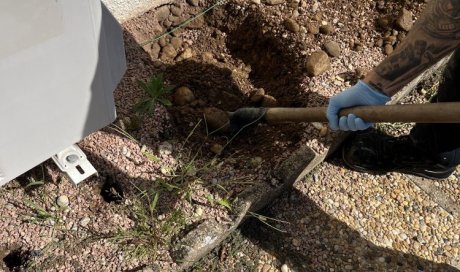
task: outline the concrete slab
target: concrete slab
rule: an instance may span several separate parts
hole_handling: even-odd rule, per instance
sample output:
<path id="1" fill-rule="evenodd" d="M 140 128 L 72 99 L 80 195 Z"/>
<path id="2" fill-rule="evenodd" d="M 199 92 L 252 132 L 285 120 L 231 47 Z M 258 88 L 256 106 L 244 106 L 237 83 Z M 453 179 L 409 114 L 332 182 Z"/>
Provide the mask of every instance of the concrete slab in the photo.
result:
<path id="1" fill-rule="evenodd" d="M 174 2 L 171 0 L 132 0 L 128 1 L 122 0 L 101 0 L 107 7 L 119 22 L 122 23 L 130 19 L 138 16 L 144 13 L 149 10 L 163 5 L 168 4 Z"/>

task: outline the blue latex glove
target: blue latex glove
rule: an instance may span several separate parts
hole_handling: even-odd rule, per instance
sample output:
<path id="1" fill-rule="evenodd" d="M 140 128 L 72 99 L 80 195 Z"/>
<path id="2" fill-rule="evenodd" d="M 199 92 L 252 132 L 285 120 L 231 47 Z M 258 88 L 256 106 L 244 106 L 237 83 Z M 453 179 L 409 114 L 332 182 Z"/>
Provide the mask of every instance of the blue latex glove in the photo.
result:
<path id="1" fill-rule="evenodd" d="M 329 121 L 329 125 L 332 130 L 354 131 L 368 129 L 373 124 L 366 122 L 353 114 L 349 114 L 348 116 L 342 116 L 339 120 L 338 114 L 341 109 L 354 106 L 375 105 L 385 105 L 391 98 L 381 93 L 362 81 L 358 81 L 358 83 L 350 88 L 330 98 L 327 113 L 327 117 Z"/>

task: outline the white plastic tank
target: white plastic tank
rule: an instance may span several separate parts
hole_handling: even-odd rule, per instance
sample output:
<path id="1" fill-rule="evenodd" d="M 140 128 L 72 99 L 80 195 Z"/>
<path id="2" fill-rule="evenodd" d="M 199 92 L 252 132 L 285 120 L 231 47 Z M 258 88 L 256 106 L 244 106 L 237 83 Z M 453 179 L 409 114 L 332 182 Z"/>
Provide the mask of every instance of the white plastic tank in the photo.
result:
<path id="1" fill-rule="evenodd" d="M 116 116 L 113 92 L 125 72 L 126 64 L 121 27 L 99 0 L 0 0 L 0 34 L 2 38 L 0 45 L 0 185 L 4 184 L 44 161 L 90 134 L 113 122 Z"/>

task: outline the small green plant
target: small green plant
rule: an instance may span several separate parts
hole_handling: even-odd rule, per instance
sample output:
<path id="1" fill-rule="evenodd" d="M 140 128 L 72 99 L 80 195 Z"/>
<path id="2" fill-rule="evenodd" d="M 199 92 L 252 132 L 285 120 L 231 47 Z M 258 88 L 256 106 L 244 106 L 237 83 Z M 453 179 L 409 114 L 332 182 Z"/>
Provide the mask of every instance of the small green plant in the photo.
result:
<path id="1" fill-rule="evenodd" d="M 45 184 L 45 182 L 43 178 L 41 179 L 37 179 L 34 177 L 30 177 L 29 179 L 28 177 L 28 182 L 24 189 L 29 189 L 37 187 Z"/>
<path id="2" fill-rule="evenodd" d="M 219 198 L 221 199 L 217 199 L 216 202 L 220 205 L 226 208 L 231 211 L 232 209 L 232 205 L 229 199 L 227 198 Z"/>
<path id="3" fill-rule="evenodd" d="M 140 80 L 137 81 L 139 86 L 146 92 L 148 96 L 140 100 L 135 106 L 135 110 L 141 112 L 152 112 L 155 108 L 157 102 L 158 102 L 166 106 L 170 106 L 173 104 L 165 97 L 168 93 L 169 95 L 175 87 L 170 85 L 165 85 L 164 81 L 163 74 L 156 75 L 152 76 L 149 80 L 145 82 Z"/>
<path id="4" fill-rule="evenodd" d="M 142 153 L 144 154 L 142 155 L 146 156 L 147 159 L 153 162 L 159 162 L 160 160 L 160 158 L 158 157 L 150 151 L 146 151 Z"/>
<path id="5" fill-rule="evenodd" d="M 137 193 L 132 203 L 129 207 L 129 213 L 131 218 L 135 221 L 135 225 L 131 228 L 126 230 L 119 229 L 113 233 L 109 234 L 106 238 L 115 243 L 122 245 L 130 258 L 139 260 L 146 258 L 156 259 L 159 249 L 170 244 L 170 238 L 185 226 L 185 218 L 181 211 L 175 211 L 161 219 L 160 218 L 157 209 L 160 196 L 160 192 L 153 188 L 145 189 L 141 189 L 132 183 L 133 187 L 136 189 Z"/>
<path id="6" fill-rule="evenodd" d="M 39 225 L 48 221 L 51 220 L 55 222 L 59 222 L 60 218 L 55 214 L 51 212 L 50 213 L 47 209 L 40 205 L 27 198 L 25 199 L 24 200 L 24 205 L 31 211 L 28 213 L 26 213 L 21 216 L 21 219 L 25 222 L 33 223 Z"/>

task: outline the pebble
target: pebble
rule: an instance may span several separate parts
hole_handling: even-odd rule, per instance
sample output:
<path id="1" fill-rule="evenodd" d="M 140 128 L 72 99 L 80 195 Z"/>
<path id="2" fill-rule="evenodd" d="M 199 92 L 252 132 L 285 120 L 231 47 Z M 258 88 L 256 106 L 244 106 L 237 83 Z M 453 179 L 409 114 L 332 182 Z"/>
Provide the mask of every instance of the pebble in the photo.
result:
<path id="1" fill-rule="evenodd" d="M 394 50 L 392 45 L 390 44 L 386 44 L 388 45 L 385 45 L 384 49 L 384 53 L 387 55 L 390 55 Z"/>
<path id="2" fill-rule="evenodd" d="M 315 1 L 314 2 L 311 9 L 312 12 L 315 13 L 318 11 L 319 7 L 319 2 Z"/>
<path id="3" fill-rule="evenodd" d="M 69 200 L 68 196 L 64 195 L 61 195 L 61 196 L 57 198 L 56 203 L 59 207 L 63 208 L 67 208 L 69 205 Z"/>
<path id="4" fill-rule="evenodd" d="M 298 239 L 297 238 L 293 238 L 292 241 L 293 246 L 295 247 L 299 247 L 301 245 L 301 241 Z"/>
<path id="5" fill-rule="evenodd" d="M 250 99 L 252 103 L 256 103 L 262 101 L 262 100 L 264 97 L 265 93 L 264 89 L 260 88 L 261 89 L 257 89 L 251 97 Z"/>
<path id="6" fill-rule="evenodd" d="M 261 4 L 261 0 L 251 0 L 251 2 L 257 5 L 260 5 Z"/>
<path id="7" fill-rule="evenodd" d="M 250 164 L 252 168 L 256 168 L 258 167 L 262 164 L 263 160 L 261 157 L 255 157 L 250 160 Z"/>
<path id="8" fill-rule="evenodd" d="M 404 233 L 402 233 L 398 236 L 402 239 L 400 240 L 407 240 L 408 238 L 408 236 Z"/>
<path id="9" fill-rule="evenodd" d="M 204 52 L 201 57 L 202 57 L 203 61 L 206 62 L 211 62 L 211 63 L 216 61 L 216 60 L 213 53 L 211 52 Z"/>
<path id="10" fill-rule="evenodd" d="M 328 132 L 328 128 L 327 126 L 323 126 L 320 131 L 320 136 L 322 137 L 326 136 Z"/>
<path id="11" fill-rule="evenodd" d="M 220 155 L 221 154 L 223 150 L 223 146 L 219 144 L 213 144 L 210 149 L 211 151 L 217 155 Z"/>
<path id="12" fill-rule="evenodd" d="M 277 99 L 272 96 L 268 95 L 264 95 L 262 99 L 261 106 L 264 107 L 277 107 L 278 105 Z"/>
<path id="13" fill-rule="evenodd" d="M 171 6 L 170 10 L 173 15 L 177 16 L 181 16 L 182 12 L 182 9 L 179 7 L 175 6 Z"/>
<path id="14" fill-rule="evenodd" d="M 189 23 L 186 27 L 189 29 L 199 29 L 203 27 L 205 23 L 204 17 L 203 16 L 199 16 L 194 20 Z"/>
<path id="15" fill-rule="evenodd" d="M 307 28 L 308 33 L 314 34 L 318 34 L 320 30 L 319 31 L 319 27 L 316 23 L 312 22 L 311 23 L 307 23 L 306 26 L 306 30 Z"/>
<path id="16" fill-rule="evenodd" d="M 283 272 L 289 272 L 290 270 L 290 269 L 287 264 L 283 264 L 281 267 L 280 271 Z"/>
<path id="17" fill-rule="evenodd" d="M 200 207 L 199 206 L 196 210 L 195 214 L 197 215 L 195 216 L 201 217 L 203 214 L 203 209 Z"/>
<path id="18" fill-rule="evenodd" d="M 167 156 L 172 154 L 173 147 L 171 143 L 165 141 L 165 142 L 160 143 L 160 145 L 158 147 L 158 153 L 161 155 Z"/>
<path id="19" fill-rule="evenodd" d="M 181 38 L 177 37 L 173 37 L 170 42 L 173 47 L 177 50 L 177 49 L 181 48 L 183 42 Z"/>
<path id="20" fill-rule="evenodd" d="M 152 59 L 158 59 L 161 50 L 161 46 L 158 43 L 154 42 L 156 43 L 152 43 L 150 48 L 149 53 Z"/>
<path id="21" fill-rule="evenodd" d="M 169 60 L 173 59 L 177 56 L 177 52 L 173 45 L 169 44 L 164 47 L 163 47 L 160 59 L 163 60 Z"/>
<path id="22" fill-rule="evenodd" d="M 362 79 L 366 76 L 367 72 L 366 70 L 360 67 L 355 69 L 355 74 L 357 78 Z"/>
<path id="23" fill-rule="evenodd" d="M 321 130 L 323 128 L 323 124 L 318 122 L 312 122 L 311 125 L 318 130 Z"/>
<path id="24" fill-rule="evenodd" d="M 79 221 L 79 225 L 83 227 L 86 227 L 89 223 L 91 219 L 88 217 L 84 217 Z"/>
<path id="25" fill-rule="evenodd" d="M 168 5 L 165 5 L 160 7 L 156 10 L 155 15 L 156 19 L 161 22 L 168 18 L 169 14 L 170 14 L 170 10 Z"/>
<path id="26" fill-rule="evenodd" d="M 272 267 L 268 264 L 264 264 L 260 269 L 260 272 L 269 272 Z"/>
<path id="27" fill-rule="evenodd" d="M 341 51 L 340 44 L 334 41 L 329 41 L 324 44 L 325 51 L 331 56 L 334 57 L 340 57 L 341 53 Z"/>
<path id="28" fill-rule="evenodd" d="M 325 24 L 327 25 L 321 25 L 319 29 L 319 31 L 320 33 L 325 35 L 329 35 L 333 33 L 334 33 L 335 30 L 333 26 L 329 24 Z"/>

